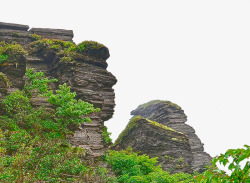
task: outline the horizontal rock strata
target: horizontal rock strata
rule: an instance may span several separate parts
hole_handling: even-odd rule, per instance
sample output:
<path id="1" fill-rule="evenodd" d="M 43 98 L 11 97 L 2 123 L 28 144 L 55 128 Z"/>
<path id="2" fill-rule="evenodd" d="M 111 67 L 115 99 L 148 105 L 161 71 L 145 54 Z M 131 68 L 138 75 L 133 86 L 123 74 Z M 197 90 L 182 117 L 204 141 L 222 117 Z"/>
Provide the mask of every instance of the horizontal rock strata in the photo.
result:
<path id="1" fill-rule="evenodd" d="M 134 151 L 140 151 L 140 154 L 147 154 L 151 157 L 158 157 L 159 164 L 161 165 L 163 169 L 173 173 L 181 172 L 192 173 L 191 165 L 193 158 L 190 145 L 186 136 L 185 135 L 163 125 L 145 118 L 139 117 L 133 117 L 125 129 L 118 138 L 115 143 L 113 149 L 118 150 L 125 149 L 130 146 L 132 147 Z"/>
<path id="2" fill-rule="evenodd" d="M 23 89 L 24 83 L 24 75 L 27 68 L 34 68 L 35 71 L 41 71 L 45 73 L 45 75 L 51 78 L 58 78 L 58 83 L 52 86 L 53 89 L 57 89 L 59 84 L 67 83 L 73 91 L 77 92 L 77 98 L 92 103 L 96 107 L 100 108 L 102 111 L 91 114 L 92 123 L 86 123 L 82 124 L 77 128 L 74 136 L 70 138 L 71 143 L 76 146 L 80 146 L 88 150 L 89 154 L 95 157 L 97 156 L 101 156 L 106 149 L 108 145 L 103 141 L 102 136 L 104 122 L 112 117 L 114 110 L 115 102 L 114 100 L 115 96 L 114 91 L 112 88 L 117 81 L 115 77 L 111 73 L 106 70 L 107 66 L 107 60 L 109 56 L 108 48 L 105 47 L 90 54 L 83 55 L 70 63 L 59 63 L 60 59 L 54 54 L 47 58 L 30 53 L 24 56 L 20 63 L 14 60 L 13 59 L 12 64 L 0 64 L 0 72 L 4 73 L 9 79 L 12 85 L 7 87 L 6 83 L 0 80 L 0 86 L 1 96 L 6 96 L 6 89 L 10 92 L 16 89 Z M 73 30 L 55 29 L 33 28 L 29 30 L 29 26 L 24 25 L 4 23 L 0 22 L 0 42 L 4 41 L 7 43 L 11 43 L 15 42 L 21 45 L 25 50 L 29 51 L 29 44 L 34 41 L 35 41 L 31 34 L 37 34 L 43 38 L 58 39 L 72 42 L 73 34 Z M 33 106 L 43 106 L 50 107 L 45 98 L 41 98 L 34 96 L 31 101 Z"/>
<path id="3" fill-rule="evenodd" d="M 171 128 L 175 130 L 176 131 L 184 133 L 187 137 L 188 140 L 191 147 L 192 152 L 193 156 L 192 169 L 194 171 L 200 172 L 204 171 L 204 166 L 209 164 L 210 160 L 212 159 L 210 155 L 205 152 L 204 153 L 204 149 L 203 145 L 204 145 L 195 133 L 195 130 L 190 126 L 184 123 L 187 121 L 187 117 L 182 109 L 177 105 L 171 102 L 167 101 L 165 101 L 155 100 L 139 106 L 137 109 L 131 112 L 131 115 L 138 116 L 138 115 L 149 119 L 158 122 Z"/>

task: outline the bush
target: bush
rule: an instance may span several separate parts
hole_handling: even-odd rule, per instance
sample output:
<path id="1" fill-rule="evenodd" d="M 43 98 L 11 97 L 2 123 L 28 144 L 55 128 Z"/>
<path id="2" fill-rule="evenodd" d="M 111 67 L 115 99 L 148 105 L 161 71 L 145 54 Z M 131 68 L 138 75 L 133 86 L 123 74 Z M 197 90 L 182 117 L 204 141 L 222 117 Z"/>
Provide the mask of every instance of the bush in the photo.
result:
<path id="1" fill-rule="evenodd" d="M 21 45 L 15 43 L 11 44 L 7 44 L 4 43 L 0 44 L 0 63 L 5 63 L 3 62 L 12 63 L 24 63 L 26 59 L 27 53 L 22 47 Z"/>
<path id="2" fill-rule="evenodd" d="M 224 154 L 222 154 L 213 158 L 212 163 L 213 165 L 206 170 L 202 175 L 198 175 L 196 178 L 197 182 L 210 182 L 214 183 L 221 182 L 227 182 L 242 183 L 246 183 L 250 182 L 250 160 L 249 162 L 250 154 L 250 146 L 246 145 L 245 144 L 244 148 L 234 149 L 230 149 Z M 221 170 L 217 168 L 216 163 L 219 163 L 225 165 L 223 166 L 229 165 L 228 170 L 232 172 L 230 176 L 224 171 Z M 246 161 L 245 165 L 241 168 L 240 164 L 242 161 Z M 232 159 L 232 161 L 229 160 Z"/>
<path id="3" fill-rule="evenodd" d="M 171 175 L 167 172 L 163 170 L 162 170 L 161 166 L 157 166 L 156 164 L 157 162 L 157 158 L 151 158 L 150 159 L 148 155 L 138 155 L 138 153 L 134 152 L 133 152 L 131 147 L 130 147 L 125 150 L 121 151 L 109 151 L 104 157 L 104 159 L 112 168 L 114 170 L 117 177 L 117 181 L 122 183 L 133 182 L 144 183 L 157 182 L 161 183 L 176 182 L 183 182 L 188 183 L 193 182 L 193 177 L 191 174 L 179 173 Z"/>
<path id="4" fill-rule="evenodd" d="M 25 91 L 15 91 L 3 99 L 2 103 L 6 114 L 0 117 L 0 182 L 42 182 L 46 181 L 51 182 L 87 182 L 94 177 L 95 169 L 89 167 L 89 165 L 81 160 L 85 155 L 85 150 L 81 148 L 71 146 L 66 137 L 68 133 L 73 133 L 67 127 L 68 124 L 78 124 L 84 121 L 89 121 L 89 118 L 83 116 L 91 112 L 95 112 L 99 110 L 94 108 L 91 104 L 78 100 L 74 99 L 76 94 L 71 92 L 69 87 L 62 85 L 55 95 L 47 85 L 56 80 L 50 80 L 44 77 L 43 73 L 34 73 L 33 70 L 27 70 L 26 76 L 28 77 L 27 83 L 25 87 Z M 30 103 L 30 99 L 35 91 L 43 96 L 47 96 L 50 103 L 54 106 L 53 109 L 48 110 L 42 107 L 33 108 Z"/>

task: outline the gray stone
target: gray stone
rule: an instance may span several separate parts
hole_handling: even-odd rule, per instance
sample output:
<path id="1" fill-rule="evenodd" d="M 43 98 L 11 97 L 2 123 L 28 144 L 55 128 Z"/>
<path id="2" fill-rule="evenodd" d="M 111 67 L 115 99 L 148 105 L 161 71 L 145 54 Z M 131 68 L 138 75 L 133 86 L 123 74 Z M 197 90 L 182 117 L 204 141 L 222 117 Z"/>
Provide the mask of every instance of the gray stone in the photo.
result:
<path id="1" fill-rule="evenodd" d="M 131 112 L 131 115 L 137 116 L 141 116 L 150 120 L 155 121 L 171 128 L 178 132 L 181 132 L 186 135 L 188 141 L 191 148 L 193 159 L 191 166 L 192 171 L 195 171 L 200 172 L 204 171 L 204 167 L 205 165 L 209 165 L 211 160 L 212 159 L 210 155 L 204 152 L 204 149 L 203 144 L 196 134 L 195 135 L 195 130 L 190 126 L 184 123 L 187 121 L 187 117 L 181 107 L 169 101 L 165 101 L 155 100 L 141 105 L 136 109 Z M 148 154 L 152 153 L 151 150 Z"/>
<path id="2" fill-rule="evenodd" d="M 170 128 L 165 127 L 157 122 L 153 123 L 146 118 L 138 117 L 134 117 L 129 123 L 124 131 L 120 135 L 112 148 L 112 149 L 119 150 L 125 149 L 130 146 L 132 147 L 134 151 L 138 151 L 142 154 L 148 154 L 151 158 L 158 157 L 159 165 L 161 165 L 163 169 L 173 173 L 183 172 L 188 173 L 192 173 L 192 167 L 193 157 L 191 148 L 187 138 L 184 134 L 177 132 Z"/>
<path id="3" fill-rule="evenodd" d="M 0 29 L 6 29 L 17 30 L 28 31 L 29 27 L 28 25 L 24 25 L 11 23 L 0 22 Z"/>

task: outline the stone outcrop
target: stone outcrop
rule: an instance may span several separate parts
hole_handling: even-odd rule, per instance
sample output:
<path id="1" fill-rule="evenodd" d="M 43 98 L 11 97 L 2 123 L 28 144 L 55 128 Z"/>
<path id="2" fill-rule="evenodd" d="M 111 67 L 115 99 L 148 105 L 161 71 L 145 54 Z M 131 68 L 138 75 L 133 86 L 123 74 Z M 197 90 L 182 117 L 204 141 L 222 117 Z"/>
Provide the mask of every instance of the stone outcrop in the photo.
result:
<path id="1" fill-rule="evenodd" d="M 115 95 L 112 86 L 118 81 L 111 73 L 106 70 L 107 66 L 107 60 L 109 56 L 108 48 L 97 49 L 95 52 L 87 53 L 84 55 L 71 62 L 59 62 L 60 60 L 54 52 L 48 57 L 44 57 L 31 53 L 29 46 L 34 40 L 33 34 L 39 35 L 43 38 L 58 39 L 72 42 L 73 34 L 72 30 L 55 29 L 33 28 L 29 30 L 29 26 L 23 25 L 4 23 L 0 23 L 0 42 L 4 41 L 7 43 L 11 43 L 15 42 L 21 45 L 29 53 L 21 58 L 22 64 L 15 60 L 8 57 L 8 63 L 12 61 L 12 65 L 0 64 L 0 71 L 6 75 L 12 84 L 8 89 L 9 92 L 14 89 L 23 89 L 24 83 L 25 81 L 24 76 L 26 68 L 34 68 L 35 71 L 43 71 L 47 77 L 58 79 L 58 83 L 51 88 L 57 89 L 59 84 L 67 83 L 77 94 L 77 98 L 91 103 L 96 107 L 101 109 L 101 111 L 96 113 L 91 114 L 92 123 L 85 123 L 80 125 L 76 130 L 74 136 L 70 137 L 70 141 L 73 145 L 85 148 L 90 155 L 100 157 L 106 149 L 108 145 L 103 141 L 102 136 L 104 122 L 112 117 L 114 110 L 115 103 L 114 101 Z M 47 105 L 45 99 L 32 98 L 32 103 L 34 106 Z M 0 92 L 5 91 L 6 85 L 0 79 Z M 2 96 L 6 94 L 3 93 Z"/>
<path id="2" fill-rule="evenodd" d="M 3 41 L 7 42 L 8 43 L 16 42 L 21 45 L 27 47 L 28 45 L 32 40 L 31 36 L 30 38 L 31 33 L 28 31 L 29 27 L 28 25 L 13 24 L 0 22 L 0 42 Z"/>
<path id="3" fill-rule="evenodd" d="M 112 148 L 116 150 L 126 149 L 127 147 L 131 146 L 134 151 L 138 151 L 142 154 L 147 154 L 151 157 L 158 157 L 159 164 L 161 165 L 163 169 L 173 173 L 181 172 L 192 173 L 191 165 L 193 158 L 190 145 L 186 136 L 182 133 L 176 131 L 161 124 L 139 116 L 138 116 L 131 119 L 125 130 L 120 135 Z"/>
<path id="4" fill-rule="evenodd" d="M 159 123 L 173 129 L 177 132 L 184 133 L 187 138 L 189 144 L 191 148 L 192 160 L 190 167 L 192 171 L 202 172 L 204 169 L 204 165 L 208 165 L 211 160 L 211 156 L 204 151 L 203 145 L 198 137 L 195 133 L 195 130 L 190 126 L 184 123 L 187 121 L 187 117 L 182 109 L 177 105 L 168 101 L 164 101 L 156 100 L 144 104 L 139 106 L 138 108 L 131 112 L 131 115 L 143 117 Z M 141 152 L 154 156 L 156 155 L 152 152 L 151 147 L 147 148 L 148 147 L 143 147 Z M 147 136 L 144 141 L 151 138 L 154 139 L 153 135 L 149 131 Z M 165 140 L 161 141 L 162 149 L 167 148 Z M 169 151 L 174 154 L 177 150 L 173 149 Z M 126 138 L 122 143 L 126 144 Z M 144 131 L 143 127 L 140 131 Z M 151 143 L 154 143 L 153 139 Z M 134 146 L 130 147 L 134 148 Z M 135 147 L 138 149 L 136 145 Z"/>
<path id="5" fill-rule="evenodd" d="M 36 34 L 42 36 L 44 38 L 54 39 L 58 39 L 66 41 L 71 41 L 72 43 L 73 36 L 74 38 L 73 31 L 71 30 L 57 29 L 41 28 L 33 28 L 28 31 L 32 33 L 32 34 Z"/>

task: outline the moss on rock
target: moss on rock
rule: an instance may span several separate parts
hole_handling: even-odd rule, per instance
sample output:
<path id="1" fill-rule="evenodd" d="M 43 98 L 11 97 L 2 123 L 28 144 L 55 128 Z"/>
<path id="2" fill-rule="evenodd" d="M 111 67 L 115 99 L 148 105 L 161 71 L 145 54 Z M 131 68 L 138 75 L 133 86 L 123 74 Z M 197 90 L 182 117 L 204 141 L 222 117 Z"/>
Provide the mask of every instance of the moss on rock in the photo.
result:
<path id="1" fill-rule="evenodd" d="M 166 107 L 167 107 L 171 106 L 176 108 L 177 109 L 181 109 L 181 107 L 176 104 L 169 101 L 159 100 L 152 100 L 152 101 L 145 103 L 137 107 L 139 108 L 136 109 L 144 109 L 152 105 L 154 105 L 162 103 L 166 105 Z"/>
<path id="2" fill-rule="evenodd" d="M 77 45 L 77 53 L 83 53 L 95 56 L 95 57 L 100 58 L 104 60 L 108 59 L 110 55 L 109 56 L 109 51 L 107 47 L 102 44 L 99 43 L 94 41 L 85 41 L 81 42 L 81 43 Z"/>
<path id="3" fill-rule="evenodd" d="M 4 73 L 0 72 L 0 82 L 3 82 L 6 86 L 10 85 L 9 79 L 7 77 Z"/>
<path id="4" fill-rule="evenodd" d="M 123 141 L 121 140 L 128 135 L 130 130 L 133 128 L 138 127 L 138 122 L 142 119 L 143 119 L 148 122 L 148 124 L 162 129 L 168 131 L 176 132 L 177 133 L 181 134 L 183 133 L 177 132 L 175 131 L 175 130 L 159 123 L 140 116 L 136 116 L 132 118 L 129 122 L 126 127 L 122 132 L 117 139 L 114 144 L 114 146 L 119 144 Z"/>
<path id="5" fill-rule="evenodd" d="M 7 55 L 6 59 L 4 60 L 2 64 L 17 63 L 21 63 L 26 61 L 27 51 L 20 45 L 16 43 L 10 44 L 6 44 L 2 42 L 0 45 L 0 54 L 5 55 Z"/>

